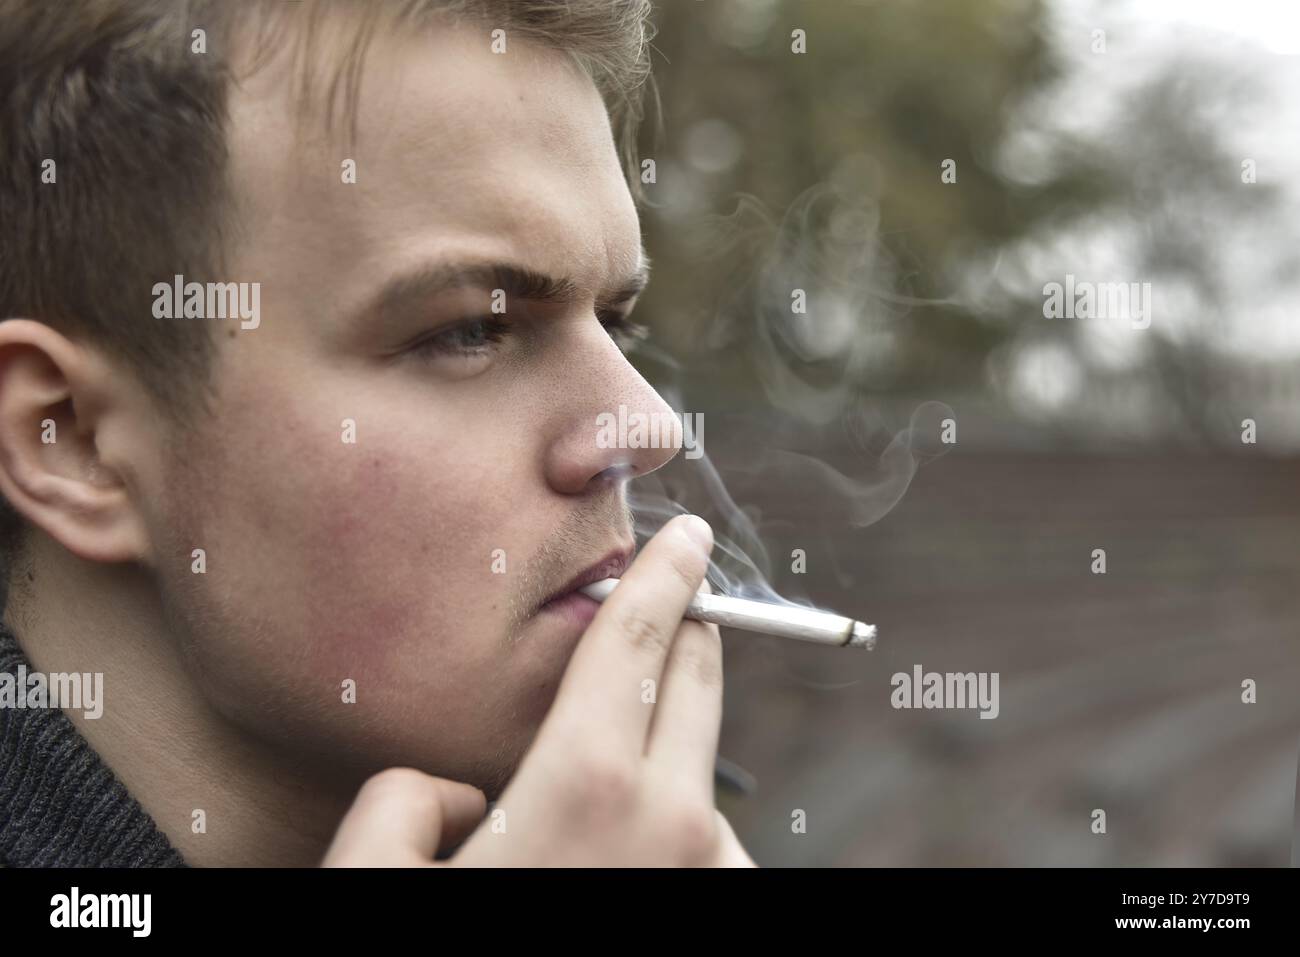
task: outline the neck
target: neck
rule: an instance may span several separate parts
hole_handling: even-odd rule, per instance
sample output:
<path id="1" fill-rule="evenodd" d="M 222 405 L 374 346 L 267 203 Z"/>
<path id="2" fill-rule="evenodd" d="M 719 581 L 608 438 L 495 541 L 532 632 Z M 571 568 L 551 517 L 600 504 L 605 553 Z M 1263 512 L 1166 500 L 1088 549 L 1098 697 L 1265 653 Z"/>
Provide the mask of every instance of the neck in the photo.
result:
<path id="1" fill-rule="evenodd" d="M 210 707 L 201 689 L 182 661 L 180 636 L 169 631 L 154 577 L 140 566 L 99 564 L 78 559 L 39 532 L 31 533 L 26 550 L 30 563 L 12 587 L 4 617 L 36 672 L 103 673 L 102 716 L 88 719 L 82 711 L 67 709 L 68 718 L 189 863 L 196 866 L 316 866 L 361 782 L 342 781 L 322 768 L 311 767 L 250 737 Z"/>

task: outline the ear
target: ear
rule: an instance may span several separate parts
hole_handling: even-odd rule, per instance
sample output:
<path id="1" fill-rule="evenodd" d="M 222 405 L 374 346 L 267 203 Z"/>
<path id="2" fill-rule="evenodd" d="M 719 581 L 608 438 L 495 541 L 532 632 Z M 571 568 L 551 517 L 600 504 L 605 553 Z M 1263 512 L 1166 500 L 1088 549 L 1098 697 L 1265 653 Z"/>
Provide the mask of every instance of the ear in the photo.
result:
<path id="1" fill-rule="evenodd" d="M 0 321 L 0 491 L 18 513 L 78 557 L 95 562 L 120 562 L 147 559 L 149 548 L 147 529 L 126 481 L 132 474 L 131 461 L 141 429 L 148 429 L 133 377 L 125 375 L 91 348 L 73 342 L 44 323 L 22 319 Z"/>

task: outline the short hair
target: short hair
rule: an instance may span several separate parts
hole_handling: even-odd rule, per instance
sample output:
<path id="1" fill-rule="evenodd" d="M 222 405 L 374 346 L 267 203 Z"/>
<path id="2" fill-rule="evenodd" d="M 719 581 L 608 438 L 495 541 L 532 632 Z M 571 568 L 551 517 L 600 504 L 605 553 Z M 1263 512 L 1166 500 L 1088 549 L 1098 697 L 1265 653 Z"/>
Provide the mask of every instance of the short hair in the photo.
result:
<path id="1" fill-rule="evenodd" d="M 300 59 L 302 100 L 312 100 L 316 45 L 323 20 L 346 13 L 353 38 L 339 61 L 325 64 L 325 126 L 331 129 L 336 91 L 342 90 L 350 135 L 355 137 L 356 103 L 366 50 L 375 35 L 444 23 L 471 22 L 493 30 L 565 53 L 591 78 L 604 99 L 630 189 L 642 201 L 635 148 L 646 88 L 653 92 L 648 49 L 654 34 L 650 0 L 320 0 L 288 3 L 279 0 L 0 0 L 0 142 L 5 144 L 0 190 L 0 318 L 31 317 L 103 348 L 128 364 L 173 422 L 184 421 L 202 402 L 210 381 L 213 339 L 205 323 L 169 323 L 167 335 L 157 335 L 151 312 L 152 286 L 174 275 L 213 275 L 222 272 L 223 250 L 235 226 L 227 169 L 227 93 L 236 61 L 247 57 L 254 67 L 289 42 Z M 0 499 L 0 547 L 8 551 L 23 526 L 16 512 Z M 192 53 L 194 30 L 204 30 L 205 53 Z M 41 182 L 51 159 L 55 184 Z"/>

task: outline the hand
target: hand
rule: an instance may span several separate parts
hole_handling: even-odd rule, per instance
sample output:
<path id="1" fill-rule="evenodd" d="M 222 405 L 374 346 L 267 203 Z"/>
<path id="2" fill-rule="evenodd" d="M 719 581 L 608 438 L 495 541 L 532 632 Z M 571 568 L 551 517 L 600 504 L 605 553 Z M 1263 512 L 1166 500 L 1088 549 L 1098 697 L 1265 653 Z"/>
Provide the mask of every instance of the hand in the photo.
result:
<path id="1" fill-rule="evenodd" d="M 405 768 L 389 769 L 369 780 L 344 819 L 323 862 L 325 866 L 431 866 L 436 850 L 462 844 L 446 865 L 467 866 L 756 866 L 714 804 L 713 777 L 722 713 L 722 655 L 717 626 L 681 619 L 691 598 L 703 584 L 713 537 L 706 522 L 684 515 L 666 524 L 646 545 L 578 643 L 551 708 L 533 744 L 485 822 L 486 798 L 475 788 Z M 649 679 L 656 691 L 654 702 L 643 701 L 643 682 Z"/>

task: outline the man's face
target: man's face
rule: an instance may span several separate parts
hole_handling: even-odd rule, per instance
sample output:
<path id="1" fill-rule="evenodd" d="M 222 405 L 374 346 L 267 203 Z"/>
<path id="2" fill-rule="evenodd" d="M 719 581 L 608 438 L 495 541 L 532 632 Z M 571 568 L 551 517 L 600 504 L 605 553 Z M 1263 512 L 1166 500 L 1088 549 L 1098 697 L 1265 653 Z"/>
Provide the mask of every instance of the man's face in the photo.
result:
<path id="1" fill-rule="evenodd" d="M 667 406 L 632 368 L 597 317 L 597 308 L 638 275 L 641 233 L 598 92 L 562 55 L 511 40 L 506 55 L 492 54 L 486 32 L 461 29 L 429 37 L 375 41 L 361 90 L 357 144 L 349 152 L 319 132 L 296 144 L 288 65 L 276 63 L 231 92 L 231 180 L 244 229 L 227 240 L 231 253 L 225 275 L 190 279 L 261 282 L 260 326 L 239 332 L 236 320 L 211 321 L 218 339 L 216 424 L 190 436 L 183 459 L 166 469 L 151 522 L 167 611 L 182 642 L 187 666 L 215 708 L 246 731 L 316 765 L 356 774 L 402 763 L 496 791 L 511 772 L 548 708 L 584 623 L 582 609 L 537 607 L 592 564 L 634 547 L 620 475 L 657 468 L 676 451 L 598 449 L 596 416 L 605 411 L 668 412 Z M 440 269 L 501 262 L 573 282 L 572 302 L 542 302 L 497 281 L 439 289 Z M 194 548 L 205 550 L 206 573 L 190 571 Z M 504 314 L 492 312 L 494 285 L 504 289 Z M 344 182 L 344 160 L 355 160 L 355 183 Z M 344 701 L 348 681 L 355 682 L 355 705 Z"/>

